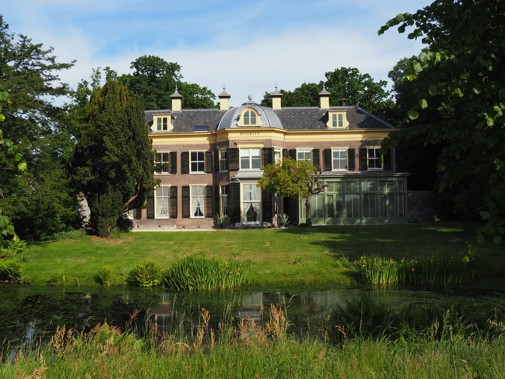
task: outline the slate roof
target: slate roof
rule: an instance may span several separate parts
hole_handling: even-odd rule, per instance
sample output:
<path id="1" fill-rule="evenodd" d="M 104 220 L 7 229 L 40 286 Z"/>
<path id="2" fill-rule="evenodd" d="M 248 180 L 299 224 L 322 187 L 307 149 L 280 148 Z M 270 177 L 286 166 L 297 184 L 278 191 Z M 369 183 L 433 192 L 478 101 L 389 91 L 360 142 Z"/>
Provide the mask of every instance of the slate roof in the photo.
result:
<path id="1" fill-rule="evenodd" d="M 375 129 L 394 128 L 392 125 L 370 113 L 358 106 L 344 106 L 332 107 L 329 109 L 321 109 L 317 107 L 288 107 L 276 110 L 253 103 L 246 102 L 242 106 L 225 111 L 217 109 L 189 109 L 178 112 L 173 112 L 170 110 L 150 110 L 145 112 L 146 121 L 150 129 L 153 122 L 153 115 L 160 114 L 170 114 L 173 116 L 172 123 L 174 128 L 170 133 L 191 133 L 201 131 L 208 127 L 208 130 L 212 132 L 218 130 L 218 125 L 221 130 L 233 126 L 234 116 L 240 112 L 242 107 L 254 107 L 262 110 L 264 114 L 274 115 L 265 126 L 281 128 L 288 130 L 328 130 L 326 124 L 328 120 L 328 111 L 345 111 L 347 115 L 347 119 L 349 123 L 348 129 Z"/>

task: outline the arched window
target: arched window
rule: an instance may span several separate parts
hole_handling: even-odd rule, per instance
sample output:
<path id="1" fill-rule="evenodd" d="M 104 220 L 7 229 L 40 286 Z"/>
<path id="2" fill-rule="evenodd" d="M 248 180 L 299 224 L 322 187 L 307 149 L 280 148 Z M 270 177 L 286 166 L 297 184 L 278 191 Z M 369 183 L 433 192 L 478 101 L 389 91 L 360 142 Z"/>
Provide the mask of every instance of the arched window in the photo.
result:
<path id="1" fill-rule="evenodd" d="M 257 115 L 255 111 L 253 110 L 246 110 L 244 113 L 243 120 L 243 124 L 248 126 L 253 125 L 257 125 Z"/>

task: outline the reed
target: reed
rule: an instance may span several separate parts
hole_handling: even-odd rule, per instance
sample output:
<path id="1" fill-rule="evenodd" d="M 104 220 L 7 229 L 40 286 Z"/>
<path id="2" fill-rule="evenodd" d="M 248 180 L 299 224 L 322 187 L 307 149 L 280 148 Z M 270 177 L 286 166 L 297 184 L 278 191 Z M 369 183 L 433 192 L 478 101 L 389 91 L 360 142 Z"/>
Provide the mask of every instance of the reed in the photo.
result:
<path id="1" fill-rule="evenodd" d="M 222 290 L 240 286 L 243 282 L 242 272 L 238 263 L 216 259 L 212 259 L 202 257 L 188 256 L 177 262 L 166 271 L 163 276 L 163 283 L 167 288 L 178 291 Z"/>

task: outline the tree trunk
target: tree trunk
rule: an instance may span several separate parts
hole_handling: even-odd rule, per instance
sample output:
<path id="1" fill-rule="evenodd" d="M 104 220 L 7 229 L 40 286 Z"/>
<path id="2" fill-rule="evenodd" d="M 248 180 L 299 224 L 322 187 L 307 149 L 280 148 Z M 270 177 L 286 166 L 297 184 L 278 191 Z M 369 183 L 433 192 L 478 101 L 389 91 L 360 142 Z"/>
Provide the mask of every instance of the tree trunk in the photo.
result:
<path id="1" fill-rule="evenodd" d="M 309 194 L 306 198 L 306 204 L 305 202 L 306 210 L 306 225 L 308 226 L 312 226 L 312 222 L 311 207 L 311 194 Z"/>

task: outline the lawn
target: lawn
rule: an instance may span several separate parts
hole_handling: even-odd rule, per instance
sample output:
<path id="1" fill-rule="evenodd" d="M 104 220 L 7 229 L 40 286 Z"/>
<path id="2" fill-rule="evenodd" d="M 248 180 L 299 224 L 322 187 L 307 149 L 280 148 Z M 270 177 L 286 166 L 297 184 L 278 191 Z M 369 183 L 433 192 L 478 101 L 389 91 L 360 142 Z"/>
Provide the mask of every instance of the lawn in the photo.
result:
<path id="1" fill-rule="evenodd" d="M 443 255 L 460 256 L 470 243 L 474 245 L 474 224 L 438 222 L 428 224 L 356 226 L 326 226 L 306 228 L 300 227 L 283 229 L 251 230 L 190 231 L 180 232 L 139 232 L 116 235 L 108 239 L 102 239 L 92 236 L 28 245 L 24 267 L 24 276 L 26 281 L 32 284 L 45 284 L 51 281 L 66 285 L 95 285 L 94 277 L 103 266 L 113 267 L 112 283 L 125 284 L 126 273 L 138 263 L 145 260 L 155 260 L 165 267 L 188 255 L 196 255 L 240 262 L 246 282 L 254 285 L 351 284 L 355 276 L 354 261 L 364 254 L 396 258 L 418 258 Z M 503 246 L 487 245 L 475 247 L 473 264 L 487 276 L 505 276 L 505 252 Z"/>

